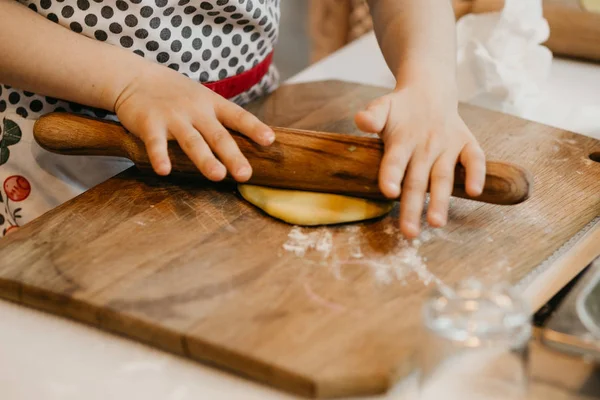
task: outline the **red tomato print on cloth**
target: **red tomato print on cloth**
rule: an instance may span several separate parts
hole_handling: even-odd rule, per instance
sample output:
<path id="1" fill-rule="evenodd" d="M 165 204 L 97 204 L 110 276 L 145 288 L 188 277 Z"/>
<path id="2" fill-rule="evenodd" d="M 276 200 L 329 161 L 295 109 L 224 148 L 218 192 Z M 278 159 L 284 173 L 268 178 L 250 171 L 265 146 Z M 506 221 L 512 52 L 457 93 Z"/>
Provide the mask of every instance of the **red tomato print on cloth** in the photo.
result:
<path id="1" fill-rule="evenodd" d="M 17 230 L 18 230 L 18 227 L 16 226 L 10 226 L 5 230 L 4 234 L 7 235 L 10 233 L 12 233 Z"/>
<path id="2" fill-rule="evenodd" d="M 25 200 L 29 195 L 31 191 L 31 186 L 28 180 L 21 176 L 15 175 L 11 176 L 4 181 L 4 190 L 8 198 L 13 201 L 17 202 Z"/>
<path id="3" fill-rule="evenodd" d="M 22 208 L 12 206 L 11 202 L 16 203 L 21 202 L 27 199 L 31 192 L 31 184 L 26 178 L 20 175 L 14 175 L 5 179 L 2 186 L 5 196 L 3 196 L 0 190 L 0 201 L 4 206 L 4 210 L 0 210 L 0 226 L 6 222 L 9 225 L 1 231 L 2 235 L 0 236 L 4 236 L 11 232 L 17 230 L 20 225 L 19 224 L 18 220 L 22 218 L 21 214 Z"/>

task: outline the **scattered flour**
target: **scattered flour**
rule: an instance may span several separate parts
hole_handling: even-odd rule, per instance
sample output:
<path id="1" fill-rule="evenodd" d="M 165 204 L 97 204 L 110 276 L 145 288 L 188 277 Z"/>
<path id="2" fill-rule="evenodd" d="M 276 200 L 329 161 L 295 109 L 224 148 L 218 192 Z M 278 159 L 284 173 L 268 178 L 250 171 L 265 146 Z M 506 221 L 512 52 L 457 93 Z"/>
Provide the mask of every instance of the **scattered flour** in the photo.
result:
<path id="1" fill-rule="evenodd" d="M 394 240 L 393 247 L 389 250 L 382 252 L 378 255 L 366 257 L 363 251 L 363 246 L 369 246 L 366 236 L 362 234 L 359 226 L 353 225 L 340 228 L 328 228 L 304 229 L 296 226 L 291 229 L 282 250 L 292 253 L 297 257 L 306 259 L 308 263 L 328 266 L 337 279 L 342 279 L 342 266 L 351 264 L 363 266 L 371 270 L 376 282 L 386 284 L 396 281 L 406 284 L 406 278 L 410 275 L 414 275 L 425 285 L 435 284 L 439 286 L 445 286 L 435 275 L 428 270 L 425 259 L 419 254 L 419 249 L 422 244 L 437 238 L 448 240 L 447 234 L 438 229 L 425 229 L 419 239 L 409 241 L 404 238 L 391 219 L 383 228 L 383 233 Z M 335 240 L 332 232 L 336 232 Z"/>
<path id="2" fill-rule="evenodd" d="M 321 234 L 318 239 L 315 247 L 316 251 L 322 254 L 326 259 L 330 254 L 333 247 L 333 237 L 330 231 L 326 231 Z"/>
<path id="3" fill-rule="evenodd" d="M 333 247 L 333 239 L 332 234 L 329 230 L 322 228 L 310 233 L 305 234 L 300 227 L 295 227 L 288 233 L 288 240 L 283 245 L 284 250 L 294 253 L 297 257 L 304 257 L 309 250 L 313 249 L 322 255 L 326 259 L 330 254 Z"/>
<path id="4" fill-rule="evenodd" d="M 587 158 L 582 158 L 583 162 L 586 166 L 590 166 L 594 164 L 594 160 L 593 162 L 592 160 Z"/>
<path id="5" fill-rule="evenodd" d="M 394 228 L 394 226 L 390 224 L 387 224 L 384 229 L 384 233 L 388 235 L 392 235 L 397 232 L 396 231 Z"/>
<path id="6" fill-rule="evenodd" d="M 411 245 L 405 241 L 399 244 L 397 248 L 391 251 L 389 255 L 379 258 L 361 261 L 359 263 L 369 268 L 373 271 L 374 276 L 378 282 L 387 284 L 395 280 L 406 283 L 406 279 L 409 273 L 414 273 L 423 284 L 427 286 L 433 282 L 438 283 L 442 282 L 428 270 L 424 260 L 419 254 L 417 246 Z"/>
<path id="7" fill-rule="evenodd" d="M 348 239 L 348 244 L 350 248 L 350 256 L 355 259 L 360 259 L 364 257 L 361 246 L 360 242 L 360 238 L 356 235 L 351 235 Z"/>

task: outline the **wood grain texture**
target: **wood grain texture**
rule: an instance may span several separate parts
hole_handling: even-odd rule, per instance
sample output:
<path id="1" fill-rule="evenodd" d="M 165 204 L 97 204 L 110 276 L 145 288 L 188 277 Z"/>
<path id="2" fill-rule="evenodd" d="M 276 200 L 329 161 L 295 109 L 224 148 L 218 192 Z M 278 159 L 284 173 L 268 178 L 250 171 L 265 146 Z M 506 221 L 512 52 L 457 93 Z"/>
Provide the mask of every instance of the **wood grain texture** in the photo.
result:
<path id="1" fill-rule="evenodd" d="M 536 189 L 528 201 L 510 208 L 461 199 L 452 199 L 449 225 L 442 230 L 427 229 L 418 241 L 407 243 L 398 235 L 397 208 L 386 218 L 359 224 L 300 230 L 306 237 L 331 239 L 330 250 L 307 249 L 305 254 L 290 252 L 290 240 L 299 230 L 267 217 L 240 199 L 235 190 L 194 181 L 156 178 L 131 169 L 51 211 L 0 241 L 0 296 L 36 308 L 67 317 L 150 344 L 158 348 L 221 367 L 262 382 L 309 398 L 381 393 L 413 369 L 412 356 L 421 336 L 419 324 L 420 304 L 434 284 L 451 284 L 468 276 L 494 281 L 502 279 L 517 283 L 600 213 L 600 165 L 587 156 L 600 150 L 600 142 L 576 134 L 470 106 L 461 106 L 460 112 L 491 158 L 529 166 L 536 179 Z M 325 82 L 282 87 L 272 96 L 248 107 L 270 125 L 335 132 L 356 132 L 352 118 L 356 110 L 387 91 L 383 89 L 340 82 Z"/>
<path id="2" fill-rule="evenodd" d="M 379 169 L 383 155 L 383 142 L 377 137 L 360 136 L 276 127 L 272 127 L 278 139 L 272 146 L 261 147 L 242 134 L 230 131 L 241 152 L 245 155 L 253 169 L 252 177 L 245 183 L 286 189 L 333 193 L 379 200 L 389 200 L 381 193 L 378 181 Z M 151 165 L 143 142 L 126 131 L 120 124 L 67 113 L 53 113 L 42 117 L 35 123 L 34 134 L 36 141 L 47 150 L 66 155 L 98 155 L 126 157 L 133 161 L 140 170 L 153 173 Z M 468 195 L 465 188 L 466 172 L 463 166 L 458 164 L 455 172 L 453 196 L 495 204 L 514 205 L 527 200 L 530 196 L 533 183 L 531 174 L 520 166 L 497 161 L 487 161 L 486 178 L 483 193 L 475 198 Z M 172 166 L 172 174 L 190 175 L 198 179 L 205 179 L 198 169 L 175 141 L 170 141 L 168 151 Z M 233 181 L 230 175 L 226 180 Z"/>

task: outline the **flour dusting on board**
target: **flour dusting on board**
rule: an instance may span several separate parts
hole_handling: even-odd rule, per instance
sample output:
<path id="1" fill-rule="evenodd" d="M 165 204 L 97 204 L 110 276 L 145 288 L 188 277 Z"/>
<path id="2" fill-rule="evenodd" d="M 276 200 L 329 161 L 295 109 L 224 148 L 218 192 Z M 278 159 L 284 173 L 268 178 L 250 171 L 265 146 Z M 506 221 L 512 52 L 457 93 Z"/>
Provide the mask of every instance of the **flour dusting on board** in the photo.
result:
<path id="1" fill-rule="evenodd" d="M 329 256 L 333 247 L 333 239 L 330 231 L 323 229 L 308 233 L 304 233 L 301 228 L 295 227 L 288 233 L 288 239 L 283 246 L 284 250 L 294 253 L 297 257 L 303 257 L 309 250 L 313 249 L 322 254 L 326 258 Z"/>
<path id="2" fill-rule="evenodd" d="M 436 238 L 448 240 L 447 235 L 438 229 L 425 229 L 419 239 L 410 241 L 406 240 L 391 220 L 387 220 L 382 230 L 392 244 L 391 248 L 375 256 L 366 257 L 362 248 L 369 245 L 367 235 L 361 233 L 361 227 L 357 225 L 350 225 L 337 230 L 336 239 L 332 233 L 333 229 L 324 227 L 320 228 L 301 228 L 296 226 L 291 229 L 283 246 L 284 250 L 304 259 L 309 263 L 329 266 L 336 277 L 341 280 L 341 267 L 350 264 L 363 266 L 371 270 L 374 278 L 379 283 L 386 284 L 396 281 L 406 284 L 406 278 L 410 275 L 414 275 L 425 285 L 435 284 L 439 286 L 445 286 L 438 278 L 428 270 L 425 259 L 419 253 L 419 249 L 422 244 Z"/>

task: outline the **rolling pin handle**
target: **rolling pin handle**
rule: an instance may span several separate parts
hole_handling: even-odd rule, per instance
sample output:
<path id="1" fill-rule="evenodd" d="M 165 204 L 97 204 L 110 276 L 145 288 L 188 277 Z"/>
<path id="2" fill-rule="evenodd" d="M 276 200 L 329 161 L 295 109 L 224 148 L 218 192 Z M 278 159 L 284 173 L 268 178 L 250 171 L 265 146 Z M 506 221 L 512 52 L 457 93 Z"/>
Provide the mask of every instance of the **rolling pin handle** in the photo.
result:
<path id="1" fill-rule="evenodd" d="M 139 147 L 124 128 L 120 124 L 110 121 L 105 121 L 90 117 L 59 112 L 52 112 L 41 117 L 34 123 L 33 134 L 36 141 L 42 148 L 51 152 L 68 155 L 98 155 L 130 158 L 132 148 Z"/>

